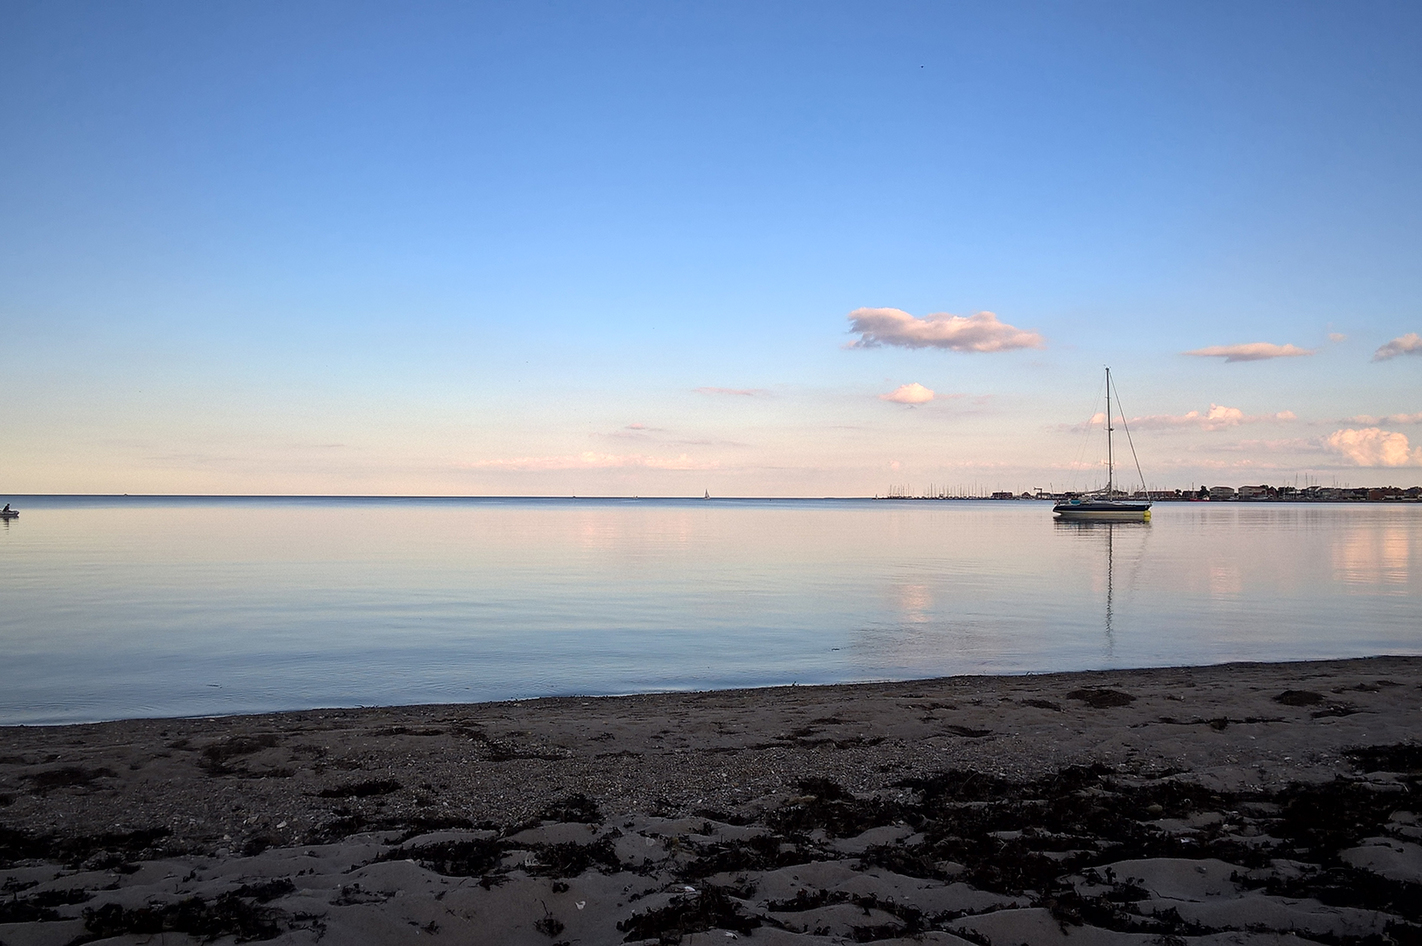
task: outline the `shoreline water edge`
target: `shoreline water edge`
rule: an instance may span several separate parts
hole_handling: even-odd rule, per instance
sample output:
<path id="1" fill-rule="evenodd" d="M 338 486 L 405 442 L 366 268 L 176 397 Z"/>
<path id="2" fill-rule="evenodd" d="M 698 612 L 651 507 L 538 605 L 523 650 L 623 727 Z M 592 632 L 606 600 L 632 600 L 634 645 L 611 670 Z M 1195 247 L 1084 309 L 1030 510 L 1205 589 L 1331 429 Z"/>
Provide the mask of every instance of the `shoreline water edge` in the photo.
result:
<path id="1" fill-rule="evenodd" d="M 721 943 L 737 938 L 766 943 L 1404 943 L 1422 936 L 1422 829 L 1414 794 L 1422 785 L 1422 657 L 1128 670 L 458 705 L 319 710 L 265 715 L 0 728 L 0 943 L 13 944 L 234 942 Z"/>

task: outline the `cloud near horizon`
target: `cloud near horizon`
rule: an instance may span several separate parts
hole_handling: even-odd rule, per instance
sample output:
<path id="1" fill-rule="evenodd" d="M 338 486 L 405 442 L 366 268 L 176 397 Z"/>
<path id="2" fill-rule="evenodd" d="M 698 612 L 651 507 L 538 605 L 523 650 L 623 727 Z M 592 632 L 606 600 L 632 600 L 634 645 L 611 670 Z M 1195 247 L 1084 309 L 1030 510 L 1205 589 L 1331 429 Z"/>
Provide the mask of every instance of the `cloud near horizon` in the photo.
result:
<path id="1" fill-rule="evenodd" d="M 985 311 L 966 317 L 937 312 L 919 319 L 897 308 L 860 308 L 849 313 L 850 331 L 860 335 L 859 340 L 849 343 L 850 348 L 900 347 L 905 348 L 936 348 L 962 352 L 987 353 L 1029 348 L 1040 349 L 1045 347 L 1044 339 L 1036 331 L 1024 330 L 1000 321 L 994 313 Z"/>
<path id="2" fill-rule="evenodd" d="M 1417 333 L 1409 333 L 1393 339 L 1377 349 L 1373 356 L 1372 361 L 1383 361 L 1392 359 L 1400 355 L 1422 355 L 1422 336 Z"/>
<path id="3" fill-rule="evenodd" d="M 896 403 L 910 405 L 917 405 L 932 401 L 936 395 L 934 391 L 916 382 L 903 385 L 892 392 L 878 395 L 879 399 Z"/>
<path id="4" fill-rule="evenodd" d="M 1316 354 L 1315 350 L 1300 348 L 1291 344 L 1278 345 L 1272 343 L 1257 342 L 1222 346 L 1213 346 L 1184 352 L 1185 355 L 1200 357 L 1221 357 L 1227 362 L 1242 362 L 1264 360 L 1277 358 L 1306 356 Z"/>
<path id="5" fill-rule="evenodd" d="M 1365 415 L 1359 415 L 1344 419 L 1341 423 L 1354 424 L 1373 427 L 1383 424 L 1422 424 L 1422 412 L 1415 413 L 1400 413 L 1381 416 Z"/>
<path id="6" fill-rule="evenodd" d="M 1401 433 L 1386 431 L 1376 427 L 1360 429 L 1347 429 L 1339 430 L 1325 438 L 1325 445 L 1361 467 L 1394 467 L 1422 465 L 1422 447 L 1411 448 L 1407 437 Z"/>
<path id="7" fill-rule="evenodd" d="M 654 435 L 668 433 L 666 428 L 652 426 L 641 422 L 635 422 L 598 436 L 614 439 L 640 441 L 659 439 Z"/>
<path id="8" fill-rule="evenodd" d="M 696 387 L 693 392 L 705 395 L 722 395 L 752 397 L 764 396 L 770 393 L 767 389 L 751 389 L 716 387 Z"/>
<path id="9" fill-rule="evenodd" d="M 716 468 L 717 463 L 694 460 L 686 454 L 670 458 L 633 454 L 601 454 L 593 452 L 585 452 L 576 455 L 529 457 L 475 461 L 463 465 L 471 469 L 491 469 L 528 472 L 576 470 L 641 469 L 673 471 L 684 470 L 704 470 Z"/>
<path id="10" fill-rule="evenodd" d="M 1183 415 L 1151 415 L 1129 420 L 1128 423 L 1142 429 L 1161 429 L 1173 427 L 1197 427 L 1208 431 L 1219 430 L 1251 423 L 1293 421 L 1297 417 L 1292 411 L 1283 411 L 1272 414 L 1256 415 L 1247 415 L 1240 409 L 1212 403 L 1206 412 L 1190 411 Z"/>
<path id="11" fill-rule="evenodd" d="M 1273 422 L 1286 422 L 1296 420 L 1296 416 L 1291 410 L 1262 415 L 1247 415 L 1240 409 L 1212 403 L 1206 412 L 1190 411 L 1182 415 L 1151 415 L 1125 419 L 1128 426 L 1143 430 L 1181 428 L 1195 428 L 1207 431 L 1215 431 L 1252 423 Z M 1078 425 L 1077 429 L 1103 425 L 1106 415 L 1099 411 L 1085 425 Z"/>

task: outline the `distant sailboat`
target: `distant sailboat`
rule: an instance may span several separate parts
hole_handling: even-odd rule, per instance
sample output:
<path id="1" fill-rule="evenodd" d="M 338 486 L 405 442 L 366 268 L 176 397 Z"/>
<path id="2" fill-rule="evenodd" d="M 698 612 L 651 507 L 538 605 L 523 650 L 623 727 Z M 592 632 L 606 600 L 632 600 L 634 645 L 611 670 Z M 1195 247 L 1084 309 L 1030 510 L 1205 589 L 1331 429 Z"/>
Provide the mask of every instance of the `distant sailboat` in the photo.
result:
<path id="1" fill-rule="evenodd" d="M 709 494 L 709 490 L 706 490 L 703 497 L 704 500 L 708 500 L 711 498 Z"/>
<path id="2" fill-rule="evenodd" d="M 1112 436 L 1114 429 L 1112 418 L 1112 384 L 1109 366 L 1106 370 L 1106 400 L 1105 427 L 1107 435 L 1107 457 L 1108 479 L 1105 489 L 1081 496 L 1059 501 L 1053 505 L 1053 513 L 1063 519 L 1121 520 L 1150 521 L 1151 501 L 1125 498 L 1123 490 L 1118 498 L 1114 480 L 1114 454 Z M 1115 405 L 1119 409 L 1119 394 Z M 1125 427 L 1129 444 L 1129 429 Z M 1133 443 L 1130 447 L 1135 460 Z M 1124 412 L 1121 423 L 1125 426 Z M 1140 463 L 1136 460 L 1138 472 Z"/>

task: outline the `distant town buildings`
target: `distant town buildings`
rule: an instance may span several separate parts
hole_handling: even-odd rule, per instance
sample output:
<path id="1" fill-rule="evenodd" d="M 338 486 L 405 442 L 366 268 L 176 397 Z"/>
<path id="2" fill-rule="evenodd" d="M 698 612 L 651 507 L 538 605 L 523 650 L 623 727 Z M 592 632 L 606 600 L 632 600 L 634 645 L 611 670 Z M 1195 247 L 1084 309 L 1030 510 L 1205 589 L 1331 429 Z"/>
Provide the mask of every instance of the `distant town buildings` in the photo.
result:
<path id="1" fill-rule="evenodd" d="M 1262 484 L 1234 487 L 1221 485 L 1186 489 L 1136 491 L 1119 495 L 1161 502 L 1184 501 L 1235 502 L 1422 502 L 1422 485 L 1405 488 L 1395 486 L 1377 487 L 1275 486 Z M 1052 492 L 1040 489 L 1018 493 L 1006 490 L 964 492 L 935 487 L 917 494 L 908 486 L 895 486 L 886 495 L 878 498 L 898 500 L 951 500 L 956 499 L 1037 500 L 1054 501 L 1081 495 L 1074 492 Z"/>

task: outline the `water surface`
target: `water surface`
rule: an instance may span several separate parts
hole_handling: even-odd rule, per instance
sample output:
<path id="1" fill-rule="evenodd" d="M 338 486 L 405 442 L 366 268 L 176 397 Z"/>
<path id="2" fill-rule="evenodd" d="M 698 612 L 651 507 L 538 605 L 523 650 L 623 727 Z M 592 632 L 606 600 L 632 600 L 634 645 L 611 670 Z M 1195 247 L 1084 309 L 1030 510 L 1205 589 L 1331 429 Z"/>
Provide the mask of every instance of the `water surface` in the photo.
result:
<path id="1" fill-rule="evenodd" d="M 894 679 L 977 672 L 1020 672 L 1422 653 L 1422 507 L 1397 505 L 1160 504 L 1151 524 L 1071 525 L 1054 522 L 1046 503 L 684 500 L 30 498 L 15 502 L 23 516 L 0 529 L 0 723 L 32 723 L 661 690 Z"/>

